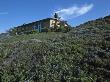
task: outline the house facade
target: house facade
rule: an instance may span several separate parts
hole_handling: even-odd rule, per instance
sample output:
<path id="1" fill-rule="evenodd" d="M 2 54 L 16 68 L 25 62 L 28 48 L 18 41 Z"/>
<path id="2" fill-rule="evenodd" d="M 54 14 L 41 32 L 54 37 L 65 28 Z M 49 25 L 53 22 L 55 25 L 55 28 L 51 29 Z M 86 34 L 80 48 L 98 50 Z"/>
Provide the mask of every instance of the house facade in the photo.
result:
<path id="1" fill-rule="evenodd" d="M 60 19 L 56 13 L 55 12 L 54 18 L 48 18 L 37 21 L 36 22 L 35 26 L 34 24 L 34 29 L 40 32 L 44 31 L 42 30 L 46 28 L 52 29 L 56 29 L 61 27 L 62 26 L 66 28 L 66 27 L 70 27 L 66 21 L 60 20 Z"/>

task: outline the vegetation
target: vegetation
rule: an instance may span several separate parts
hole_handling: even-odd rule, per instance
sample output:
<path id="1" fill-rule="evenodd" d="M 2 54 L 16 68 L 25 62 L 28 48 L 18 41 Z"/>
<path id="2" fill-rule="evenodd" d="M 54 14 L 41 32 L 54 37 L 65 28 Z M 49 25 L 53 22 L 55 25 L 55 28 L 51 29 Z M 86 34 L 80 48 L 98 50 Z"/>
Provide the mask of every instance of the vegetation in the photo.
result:
<path id="1" fill-rule="evenodd" d="M 36 31 L 33 26 L 35 26 L 35 23 L 32 23 L 28 24 L 24 24 L 21 26 L 16 27 L 9 29 L 8 33 L 11 35 L 19 35 L 28 34 L 32 34 L 37 33 L 37 29 Z"/>
<path id="2" fill-rule="evenodd" d="M 11 36 L 7 35 L 7 37 L 0 37 L 0 82 L 110 82 L 110 31 L 110 16 L 108 16 L 103 18 L 91 21 L 88 22 L 81 25 L 77 26 L 77 28 L 73 28 L 70 32 L 65 33 L 59 32 L 53 32 L 41 33 L 25 35 L 17 35 Z"/>

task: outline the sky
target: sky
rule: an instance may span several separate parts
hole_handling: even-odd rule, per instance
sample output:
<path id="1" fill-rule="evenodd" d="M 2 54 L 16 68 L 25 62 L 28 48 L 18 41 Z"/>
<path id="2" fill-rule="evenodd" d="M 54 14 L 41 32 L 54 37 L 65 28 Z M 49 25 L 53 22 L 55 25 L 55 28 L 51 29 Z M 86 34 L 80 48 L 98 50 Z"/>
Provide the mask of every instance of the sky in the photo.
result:
<path id="1" fill-rule="evenodd" d="M 0 0 L 0 33 L 5 32 L 9 29 L 23 24 L 33 22 L 42 19 L 52 17 L 52 16 L 55 12 L 58 13 L 62 20 L 68 21 L 68 23 L 72 26 L 76 26 L 85 22 L 92 20 L 109 15 L 110 15 L 110 0 Z"/>

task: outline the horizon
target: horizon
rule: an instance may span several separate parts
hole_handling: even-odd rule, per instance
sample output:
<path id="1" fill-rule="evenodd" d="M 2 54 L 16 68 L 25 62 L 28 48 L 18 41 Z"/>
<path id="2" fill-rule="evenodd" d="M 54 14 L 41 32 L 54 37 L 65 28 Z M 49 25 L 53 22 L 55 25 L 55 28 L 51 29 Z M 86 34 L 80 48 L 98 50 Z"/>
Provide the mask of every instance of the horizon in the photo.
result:
<path id="1" fill-rule="evenodd" d="M 61 1 L 57 0 L 45 0 L 47 1 L 39 0 L 28 0 L 30 1 L 25 0 L 21 1 L 22 0 L 17 1 L 11 0 L 7 1 L 5 0 L 1 0 L 0 3 L 0 33 L 1 33 L 5 32 L 11 28 L 25 24 L 33 22 L 39 20 L 52 17 L 53 15 L 53 13 L 58 13 L 61 18 L 61 19 L 65 20 L 73 27 L 84 23 L 91 20 L 95 20 L 95 19 L 109 15 L 110 15 L 110 7 L 109 5 L 110 1 L 106 0 L 102 0 L 102 1 L 99 0 L 95 1 L 97 0 L 87 1 L 89 0 L 81 1 L 82 0 L 75 1 L 69 0 L 71 1 L 64 0 L 66 1 L 60 0 Z"/>

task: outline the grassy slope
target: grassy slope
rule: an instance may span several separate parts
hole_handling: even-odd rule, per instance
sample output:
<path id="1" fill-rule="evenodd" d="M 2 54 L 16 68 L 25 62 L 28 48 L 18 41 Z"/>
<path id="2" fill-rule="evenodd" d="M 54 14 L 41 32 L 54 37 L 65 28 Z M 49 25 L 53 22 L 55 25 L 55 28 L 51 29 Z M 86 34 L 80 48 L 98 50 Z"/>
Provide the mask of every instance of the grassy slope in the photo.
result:
<path id="1" fill-rule="evenodd" d="M 18 41 L 28 40 L 33 39 L 38 39 L 43 41 L 48 39 L 55 38 L 56 38 L 62 35 L 63 34 L 64 35 L 66 33 L 58 33 L 52 32 L 50 33 L 40 33 L 27 35 L 24 35 L 12 36 L 10 38 L 6 39 L 2 39 L 0 40 L 2 44 L 3 43 L 12 43 Z"/>
<path id="2" fill-rule="evenodd" d="M 13 36 L 12 36 L 8 38 L 0 39 L 0 80 L 3 82 L 23 82 L 27 80 L 38 82 L 43 81 L 52 82 L 56 81 L 57 82 L 67 82 L 65 81 L 72 82 L 92 82 L 96 81 L 103 82 L 109 82 L 110 80 L 110 63 L 109 65 L 110 59 L 110 29 L 108 19 L 109 21 L 109 16 L 99 20 L 91 21 L 79 26 L 79 27 L 74 29 L 68 33 L 43 33 L 27 35 Z"/>

